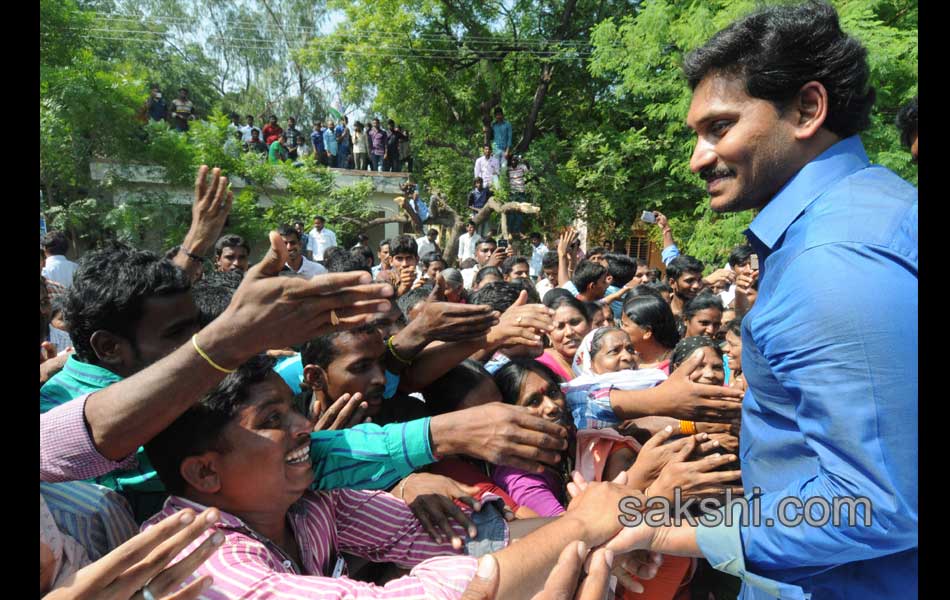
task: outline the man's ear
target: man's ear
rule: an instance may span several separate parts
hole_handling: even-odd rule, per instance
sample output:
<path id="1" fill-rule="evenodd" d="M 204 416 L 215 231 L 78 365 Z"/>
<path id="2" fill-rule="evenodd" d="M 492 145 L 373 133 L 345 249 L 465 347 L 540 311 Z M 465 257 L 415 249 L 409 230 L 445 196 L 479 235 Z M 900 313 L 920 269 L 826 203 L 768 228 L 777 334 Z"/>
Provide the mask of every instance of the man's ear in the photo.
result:
<path id="1" fill-rule="evenodd" d="M 187 484 L 196 490 L 204 494 L 213 494 L 218 492 L 221 488 L 220 478 L 218 474 L 218 462 L 219 454 L 215 451 L 209 451 L 202 454 L 186 457 L 180 465 L 180 473 Z"/>
<path id="2" fill-rule="evenodd" d="M 100 363 L 114 371 L 125 363 L 125 353 L 124 348 L 128 343 L 124 338 L 113 333 L 103 330 L 97 330 L 90 336 L 90 343 Z"/>
<path id="3" fill-rule="evenodd" d="M 795 120 L 794 126 L 796 140 L 806 140 L 812 138 L 822 126 L 827 118 L 829 107 L 829 99 L 827 90 L 820 82 L 811 81 L 802 86 L 795 99 L 793 107 Z"/>
<path id="4" fill-rule="evenodd" d="M 304 366 L 303 373 L 303 385 L 315 392 L 325 392 L 328 388 L 328 380 L 326 372 L 322 367 L 314 364 L 309 364 Z"/>

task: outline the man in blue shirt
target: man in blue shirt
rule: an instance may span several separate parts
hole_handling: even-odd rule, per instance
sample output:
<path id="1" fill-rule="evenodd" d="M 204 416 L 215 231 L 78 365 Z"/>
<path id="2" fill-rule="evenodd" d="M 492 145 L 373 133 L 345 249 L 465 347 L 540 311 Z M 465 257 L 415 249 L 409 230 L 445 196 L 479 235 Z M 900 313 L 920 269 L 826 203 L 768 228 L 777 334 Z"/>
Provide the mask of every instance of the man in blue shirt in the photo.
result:
<path id="1" fill-rule="evenodd" d="M 512 129 L 511 125 L 504 117 L 503 111 L 501 107 L 496 107 L 494 113 L 495 120 L 492 124 L 493 138 L 493 153 L 502 169 L 507 168 L 507 158 L 510 153 L 512 141 Z"/>
<path id="2" fill-rule="evenodd" d="M 759 209 L 746 234 L 760 261 L 758 300 L 742 322 L 742 364 L 749 388 L 743 402 L 740 454 L 744 490 L 757 498 L 763 522 L 625 529 L 611 544 L 616 551 L 645 546 L 664 553 L 705 556 L 714 567 L 744 579 L 742 598 L 917 598 L 917 398 L 917 261 L 917 190 L 884 167 L 871 166 L 857 133 L 867 127 L 874 98 L 864 47 L 841 31 L 835 10 L 824 3 L 766 8 L 729 26 L 687 57 L 684 67 L 694 95 L 686 122 L 698 135 L 690 167 L 706 181 L 712 209 L 719 212 Z M 847 519 L 849 510 L 831 510 L 833 500 L 866 497 L 854 523 Z M 818 516 L 841 517 L 842 523 L 789 525 L 792 517 Z"/>

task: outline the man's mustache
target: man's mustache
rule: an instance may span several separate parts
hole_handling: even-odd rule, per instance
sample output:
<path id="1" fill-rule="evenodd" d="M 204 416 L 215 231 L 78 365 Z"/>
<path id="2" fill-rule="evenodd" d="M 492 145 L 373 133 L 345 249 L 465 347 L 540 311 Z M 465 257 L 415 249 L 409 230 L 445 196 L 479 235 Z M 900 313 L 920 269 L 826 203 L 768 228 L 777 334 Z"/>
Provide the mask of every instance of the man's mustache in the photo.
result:
<path id="1" fill-rule="evenodd" d="M 727 167 L 708 167 L 699 171 L 699 177 L 708 182 L 711 179 L 732 176 L 736 173 Z"/>

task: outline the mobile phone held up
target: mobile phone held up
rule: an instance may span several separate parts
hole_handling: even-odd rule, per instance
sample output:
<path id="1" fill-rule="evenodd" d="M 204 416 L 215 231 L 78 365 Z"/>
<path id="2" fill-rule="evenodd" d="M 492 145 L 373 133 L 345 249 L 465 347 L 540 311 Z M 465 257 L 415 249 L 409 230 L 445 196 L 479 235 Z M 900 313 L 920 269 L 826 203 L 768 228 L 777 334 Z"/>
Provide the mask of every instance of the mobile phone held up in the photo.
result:
<path id="1" fill-rule="evenodd" d="M 757 254 L 751 254 L 750 259 L 750 268 L 754 271 L 759 271 L 759 259 Z"/>
<path id="2" fill-rule="evenodd" d="M 500 238 L 497 244 L 498 248 L 507 248 L 508 244 L 508 240 L 505 238 Z"/>
<path id="3" fill-rule="evenodd" d="M 642 221 L 652 224 L 656 222 L 656 218 L 652 211 L 643 210 L 641 217 Z"/>

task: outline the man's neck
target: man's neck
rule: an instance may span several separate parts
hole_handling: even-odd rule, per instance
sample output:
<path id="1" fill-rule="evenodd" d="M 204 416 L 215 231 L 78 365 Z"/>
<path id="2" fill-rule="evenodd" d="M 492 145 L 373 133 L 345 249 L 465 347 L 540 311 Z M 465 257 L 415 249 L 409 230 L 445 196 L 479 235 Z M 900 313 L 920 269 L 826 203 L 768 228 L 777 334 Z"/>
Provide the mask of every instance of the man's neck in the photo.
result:
<path id="1" fill-rule="evenodd" d="M 598 298 L 592 297 L 589 291 L 585 291 L 578 294 L 577 299 L 586 302 L 594 302 L 600 299 L 598 296 Z"/>
<path id="2" fill-rule="evenodd" d="M 682 298 L 679 294 L 674 293 L 671 300 L 671 309 L 675 317 L 682 314 L 685 304 L 690 300 Z"/>
<path id="3" fill-rule="evenodd" d="M 298 255 L 296 259 L 296 264 L 294 258 L 288 258 L 287 264 L 297 272 L 302 266 L 304 256 Z"/>

